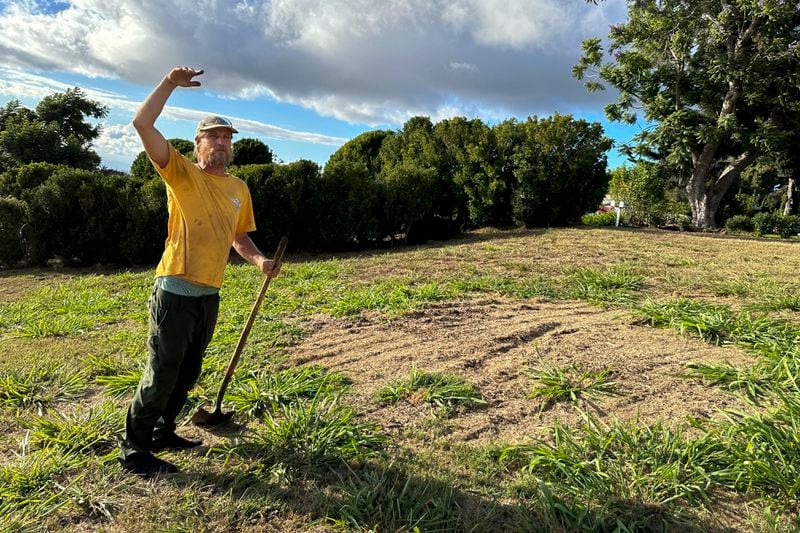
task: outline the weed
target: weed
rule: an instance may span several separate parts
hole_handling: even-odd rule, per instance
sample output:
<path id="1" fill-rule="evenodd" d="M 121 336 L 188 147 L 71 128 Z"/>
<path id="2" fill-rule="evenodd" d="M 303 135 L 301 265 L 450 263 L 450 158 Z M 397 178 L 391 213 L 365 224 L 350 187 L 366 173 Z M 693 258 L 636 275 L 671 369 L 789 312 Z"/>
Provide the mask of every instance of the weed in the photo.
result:
<path id="1" fill-rule="evenodd" d="M 414 402 L 424 402 L 442 410 L 443 415 L 449 412 L 456 407 L 464 407 L 468 408 L 485 404 L 487 403 L 474 385 L 467 383 L 462 377 L 438 373 L 420 371 L 413 365 L 408 378 L 392 382 L 378 391 L 379 400 L 386 403 L 395 403 L 404 398 Z"/>
<path id="2" fill-rule="evenodd" d="M 548 499 L 573 516 L 561 515 L 558 520 L 566 520 L 572 529 L 576 522 L 583 527 L 587 516 L 605 526 L 624 525 L 625 530 L 657 528 L 688 523 L 681 511 L 686 505 L 701 506 L 710 499 L 713 483 L 724 478 L 719 473 L 723 464 L 723 448 L 711 437 L 692 438 L 661 423 L 650 426 L 642 426 L 636 422 L 603 427 L 594 419 L 588 417 L 588 422 L 579 430 L 566 428 L 558 424 L 552 428 L 550 441 L 538 440 L 535 444 L 512 447 L 507 454 L 514 456 L 526 455 L 529 461 L 523 470 L 531 478 L 523 479 L 518 489 L 524 493 L 532 490 L 533 496 L 541 496 L 542 482 Z"/>
<path id="3" fill-rule="evenodd" d="M 401 471 L 390 469 L 368 469 L 353 473 L 341 484 L 332 488 L 341 495 L 343 502 L 328 511 L 328 521 L 336 526 L 359 531 L 415 531 L 438 532 L 459 530 L 460 512 L 452 486 L 441 486 L 432 480 L 416 479 Z"/>
<path id="4" fill-rule="evenodd" d="M 88 386 L 85 375 L 79 372 L 67 373 L 55 368 L 41 367 L 27 370 L 14 370 L 0 373 L 0 406 L 22 409 L 31 407 L 36 408 L 41 414 L 46 406 L 57 401 L 77 398 L 83 394 Z"/>
<path id="5" fill-rule="evenodd" d="M 589 268 L 578 268 L 567 276 L 568 293 L 569 297 L 600 303 L 614 303 L 620 305 L 628 305 L 636 299 L 632 293 L 641 290 L 645 277 L 635 272 L 632 266 L 627 263 L 609 267 L 604 270 L 597 270 Z"/>
<path id="6" fill-rule="evenodd" d="M 269 411 L 274 411 L 298 399 L 304 398 L 308 399 L 329 394 L 342 388 L 344 377 L 339 373 L 329 373 L 321 366 L 303 366 L 298 368 L 292 367 L 276 372 L 269 371 L 258 374 L 252 373 L 237 381 L 226 398 L 238 411 L 243 412 L 252 417 L 258 417 Z"/>
<path id="7" fill-rule="evenodd" d="M 39 452 L 31 452 L 24 450 L 9 464 L 0 466 L 0 526 L 3 530 L 24 529 L 32 523 L 40 523 L 43 518 L 55 512 L 67 502 L 63 497 L 61 488 L 57 485 L 56 480 L 59 475 L 79 467 L 83 459 L 74 455 L 66 454 L 53 450 L 46 449 Z"/>
<path id="8" fill-rule="evenodd" d="M 588 370 L 578 363 L 573 363 L 565 368 L 560 368 L 553 365 L 529 368 L 527 373 L 537 384 L 529 394 L 529 398 L 542 398 L 545 402 L 544 406 L 566 401 L 566 402 L 577 403 L 584 398 L 595 398 L 601 395 L 620 395 L 617 383 L 609 378 L 614 374 L 610 368 L 599 371 Z"/>
<path id="9" fill-rule="evenodd" d="M 98 375 L 94 380 L 105 387 L 105 392 L 115 398 L 120 398 L 133 394 L 137 387 L 141 379 L 142 374 L 142 370 L 137 368 L 133 368 L 110 375 Z"/>
<path id="10" fill-rule="evenodd" d="M 108 453 L 115 445 L 121 419 L 119 411 L 113 403 L 106 403 L 101 405 L 87 408 L 80 408 L 73 414 L 66 416 L 53 412 L 45 416 L 34 416 L 26 420 L 25 424 L 31 429 L 30 438 L 31 445 L 42 448 L 53 447 L 60 449 L 65 452 L 86 453 Z"/>
<path id="11" fill-rule="evenodd" d="M 380 425 L 355 421 L 355 412 L 350 408 L 340 405 L 336 398 L 323 398 L 310 401 L 299 401 L 283 407 L 278 414 L 266 413 L 262 426 L 253 430 L 243 443 L 218 449 L 226 455 L 266 459 L 270 462 L 284 462 L 295 467 L 313 469 L 330 466 L 351 459 L 371 457 L 379 453 L 386 441 L 386 437 L 379 432 Z"/>

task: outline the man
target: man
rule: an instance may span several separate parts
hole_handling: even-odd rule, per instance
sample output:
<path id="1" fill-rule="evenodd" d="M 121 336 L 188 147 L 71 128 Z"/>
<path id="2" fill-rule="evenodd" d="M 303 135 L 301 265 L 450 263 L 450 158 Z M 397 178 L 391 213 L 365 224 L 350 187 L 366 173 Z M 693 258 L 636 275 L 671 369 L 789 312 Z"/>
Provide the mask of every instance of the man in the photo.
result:
<path id="1" fill-rule="evenodd" d="M 167 186 L 169 221 L 165 249 L 156 271 L 156 282 L 150 301 L 149 360 L 126 417 L 125 435 L 121 445 L 120 462 L 125 470 L 144 476 L 178 471 L 175 465 L 155 457 L 155 452 L 192 448 L 202 443 L 177 436 L 175 421 L 200 373 L 203 355 L 215 329 L 219 300 L 218 293 L 232 244 L 237 253 L 268 276 L 277 276 L 280 268 L 258 250 L 247 234 L 255 229 L 251 199 L 246 183 L 225 171 L 232 159 L 232 135 L 238 132 L 227 119 L 216 116 L 206 117 L 198 124 L 195 137 L 196 164 L 177 152 L 154 126 L 169 97 L 176 88 L 201 86 L 194 78 L 204 71 L 178 66 L 166 75 L 137 111 L 133 124 L 150 159 Z"/>

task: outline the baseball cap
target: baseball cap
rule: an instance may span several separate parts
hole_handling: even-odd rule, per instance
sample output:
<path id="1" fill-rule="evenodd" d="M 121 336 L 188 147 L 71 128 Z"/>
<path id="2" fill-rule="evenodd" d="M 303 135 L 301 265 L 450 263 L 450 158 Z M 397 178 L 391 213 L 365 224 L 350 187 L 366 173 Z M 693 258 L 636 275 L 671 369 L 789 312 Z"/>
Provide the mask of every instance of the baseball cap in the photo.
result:
<path id="1" fill-rule="evenodd" d="M 205 131 L 216 128 L 227 128 L 233 133 L 238 133 L 238 130 L 234 128 L 230 120 L 220 116 L 212 115 L 205 117 L 197 124 L 196 135 L 203 131 Z"/>

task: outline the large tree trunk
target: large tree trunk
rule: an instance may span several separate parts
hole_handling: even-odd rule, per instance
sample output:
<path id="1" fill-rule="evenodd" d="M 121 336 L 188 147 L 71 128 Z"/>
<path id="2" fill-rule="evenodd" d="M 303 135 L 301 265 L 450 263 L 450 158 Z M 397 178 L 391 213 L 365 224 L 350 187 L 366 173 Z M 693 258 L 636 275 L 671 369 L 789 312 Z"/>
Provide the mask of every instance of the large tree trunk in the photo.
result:
<path id="1" fill-rule="evenodd" d="M 693 164 L 692 173 L 685 189 L 692 211 L 692 224 L 699 229 L 716 227 L 716 212 L 723 197 L 744 169 L 754 161 L 753 151 L 748 150 L 738 156 L 727 157 L 727 165 L 716 179 L 711 175 L 716 163 L 724 161 L 719 153 L 723 139 L 719 138 L 704 145 L 700 151 L 693 154 Z M 753 36 L 762 21 L 755 17 L 748 25 L 732 27 L 727 40 L 727 55 L 731 64 L 735 63 L 751 44 Z M 720 125 L 725 118 L 736 113 L 736 106 L 743 92 L 741 80 L 733 77 L 728 79 L 728 89 L 723 99 L 717 122 Z M 721 0 L 723 11 L 731 8 L 729 0 Z"/>
<path id="2" fill-rule="evenodd" d="M 699 229 L 716 227 L 716 213 L 723 198 L 731 186 L 738 178 L 744 169 L 754 161 L 755 157 L 751 151 L 747 151 L 735 158 L 730 159 L 727 165 L 721 173 L 713 182 L 709 181 L 711 167 L 710 163 L 716 153 L 718 146 L 712 143 L 705 146 L 701 155 L 694 158 L 694 165 L 692 175 L 685 189 L 692 211 L 692 224 Z"/>

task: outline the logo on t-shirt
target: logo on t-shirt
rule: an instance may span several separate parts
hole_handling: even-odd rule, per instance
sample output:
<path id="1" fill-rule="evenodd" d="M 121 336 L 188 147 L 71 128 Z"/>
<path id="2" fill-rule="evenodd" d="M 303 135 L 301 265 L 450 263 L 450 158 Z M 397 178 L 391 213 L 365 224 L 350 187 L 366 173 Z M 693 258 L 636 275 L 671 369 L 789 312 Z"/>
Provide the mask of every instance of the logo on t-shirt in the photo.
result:
<path id="1" fill-rule="evenodd" d="M 240 199 L 236 198 L 232 198 L 231 200 L 233 204 L 237 210 L 241 208 L 241 203 Z"/>

